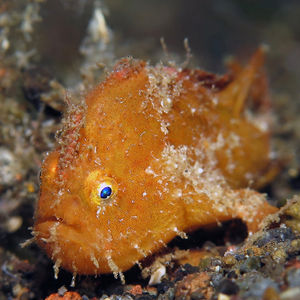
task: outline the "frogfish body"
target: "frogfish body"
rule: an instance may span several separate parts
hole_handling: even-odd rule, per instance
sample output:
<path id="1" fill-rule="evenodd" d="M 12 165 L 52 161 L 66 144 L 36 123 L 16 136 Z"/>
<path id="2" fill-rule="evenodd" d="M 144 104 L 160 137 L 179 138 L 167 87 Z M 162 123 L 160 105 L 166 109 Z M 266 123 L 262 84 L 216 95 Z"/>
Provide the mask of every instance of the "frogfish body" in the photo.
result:
<path id="1" fill-rule="evenodd" d="M 270 180 L 274 173 L 270 156 L 270 136 L 267 113 L 268 99 L 262 67 L 264 51 L 259 48 L 245 69 L 236 64 L 228 75 L 221 77 L 199 70 L 189 70 L 159 65 L 154 67 L 140 61 L 126 59 L 119 62 L 107 79 L 88 94 L 80 106 L 70 106 L 59 141 L 59 147 L 47 156 L 42 166 L 40 198 L 37 205 L 33 232 L 38 243 L 54 261 L 56 271 L 61 267 L 76 274 L 122 273 L 147 256 L 162 248 L 177 235 L 181 235 L 205 225 L 215 224 L 235 218 L 240 218 L 245 222 L 250 232 L 256 232 L 265 216 L 277 210 L 266 202 L 265 196 L 251 189 L 262 185 Z"/>

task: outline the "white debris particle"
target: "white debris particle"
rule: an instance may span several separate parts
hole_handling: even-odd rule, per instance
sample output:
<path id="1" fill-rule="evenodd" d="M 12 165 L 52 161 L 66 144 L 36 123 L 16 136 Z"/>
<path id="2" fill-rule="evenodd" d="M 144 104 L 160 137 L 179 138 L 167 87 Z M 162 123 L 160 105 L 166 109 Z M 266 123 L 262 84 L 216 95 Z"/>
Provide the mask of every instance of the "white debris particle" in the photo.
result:
<path id="1" fill-rule="evenodd" d="M 105 19 L 101 9 L 97 7 L 94 11 L 94 14 L 89 24 L 88 30 L 90 35 L 94 42 L 95 42 L 102 39 L 104 43 L 108 43 L 109 41 L 109 36 L 110 38 L 108 27 L 107 27 Z"/>
<path id="2" fill-rule="evenodd" d="M 173 105 L 174 96 L 175 97 L 179 96 L 182 88 L 182 82 L 177 79 L 177 71 L 171 71 L 162 65 L 159 65 L 155 67 L 147 67 L 148 72 L 148 76 L 149 84 L 147 91 L 147 98 L 150 99 L 151 103 L 153 107 L 159 114 L 168 113 L 171 109 Z"/>
<path id="3" fill-rule="evenodd" d="M 42 20 L 40 16 L 39 15 L 39 9 L 40 7 L 38 3 L 32 3 L 27 5 L 23 15 L 23 19 L 20 26 L 23 33 L 27 42 L 31 40 L 31 34 L 33 33 L 34 29 L 33 24 Z"/>
<path id="4" fill-rule="evenodd" d="M 10 43 L 8 39 L 7 38 L 3 38 L 1 41 L 0 46 L 1 44 L 1 48 L 5 51 L 7 51 L 9 49 L 10 45 Z"/>
<path id="5" fill-rule="evenodd" d="M 61 263 L 62 262 L 61 259 L 57 259 L 55 262 L 55 264 L 53 266 L 54 274 L 54 278 L 57 279 L 58 277 L 59 272 Z"/>
<path id="6" fill-rule="evenodd" d="M 216 97 L 212 97 L 212 103 L 215 105 L 217 105 L 219 101 L 220 100 Z"/>
<path id="7" fill-rule="evenodd" d="M 155 269 L 151 275 L 149 282 L 149 285 L 153 285 L 161 283 L 162 276 L 163 277 L 166 273 L 166 268 L 163 264 L 159 264 L 159 266 Z"/>
<path id="8" fill-rule="evenodd" d="M 155 174 L 151 167 L 152 166 L 148 166 L 145 170 L 145 173 L 151 175 L 155 176 Z"/>
<path id="9" fill-rule="evenodd" d="M 166 136 L 168 133 L 168 126 L 170 126 L 170 123 L 166 122 L 162 120 L 161 123 L 161 130 Z"/>

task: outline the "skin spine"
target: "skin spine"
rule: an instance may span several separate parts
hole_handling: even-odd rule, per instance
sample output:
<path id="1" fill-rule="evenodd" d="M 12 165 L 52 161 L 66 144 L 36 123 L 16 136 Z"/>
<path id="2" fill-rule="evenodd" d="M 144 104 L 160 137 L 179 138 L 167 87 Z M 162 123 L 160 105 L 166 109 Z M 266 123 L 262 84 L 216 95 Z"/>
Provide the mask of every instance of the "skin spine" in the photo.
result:
<path id="1" fill-rule="evenodd" d="M 266 202 L 265 196 L 252 189 L 270 181 L 276 173 L 276 168 L 270 158 L 269 103 L 264 74 L 262 68 L 264 49 L 259 48 L 246 67 L 242 68 L 236 63 L 232 64 L 230 73 L 222 77 L 199 70 L 189 70 L 158 65 L 154 67 L 140 61 L 126 59 L 119 62 L 107 79 L 88 94 L 81 106 L 70 106 L 58 147 L 46 157 L 42 167 L 40 197 L 36 209 L 33 233 L 36 241 L 54 262 L 56 272 L 60 266 L 76 274 L 95 274 L 108 273 L 121 274 L 139 261 L 163 247 L 177 235 L 184 236 L 186 232 L 234 218 L 241 218 L 247 225 L 250 233 L 257 231 L 263 218 L 277 210 Z"/>

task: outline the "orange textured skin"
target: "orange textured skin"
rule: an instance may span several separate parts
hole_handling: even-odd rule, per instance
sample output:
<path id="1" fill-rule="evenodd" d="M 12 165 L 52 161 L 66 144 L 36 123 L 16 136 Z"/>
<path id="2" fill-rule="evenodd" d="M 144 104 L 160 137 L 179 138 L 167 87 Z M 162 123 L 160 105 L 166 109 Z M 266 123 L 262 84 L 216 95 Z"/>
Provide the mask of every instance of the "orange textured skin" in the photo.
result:
<path id="1" fill-rule="evenodd" d="M 58 148 L 47 156 L 42 167 L 40 199 L 36 208 L 34 234 L 37 242 L 55 262 L 55 269 L 62 267 L 76 274 L 120 273 L 131 268 L 134 264 L 163 247 L 177 235 L 184 236 L 184 232 L 192 231 L 202 226 L 213 224 L 234 218 L 241 218 L 247 225 L 250 232 L 256 231 L 264 217 L 277 210 L 266 202 L 265 196 L 249 188 L 259 186 L 270 180 L 274 173 L 270 159 L 270 134 L 268 128 L 268 114 L 260 107 L 266 107 L 268 93 L 259 81 L 264 78 L 261 69 L 264 54 L 263 49 L 259 49 L 245 68 L 232 69 L 232 75 L 220 77 L 198 70 L 184 70 L 161 66 L 152 67 L 143 62 L 132 60 L 122 60 L 107 79 L 88 94 L 81 107 L 70 107 Z M 101 199 L 99 192 L 104 183 L 111 183 L 113 193 L 110 198 Z M 251 114 L 247 108 L 252 96 L 256 102 L 256 115 Z"/>

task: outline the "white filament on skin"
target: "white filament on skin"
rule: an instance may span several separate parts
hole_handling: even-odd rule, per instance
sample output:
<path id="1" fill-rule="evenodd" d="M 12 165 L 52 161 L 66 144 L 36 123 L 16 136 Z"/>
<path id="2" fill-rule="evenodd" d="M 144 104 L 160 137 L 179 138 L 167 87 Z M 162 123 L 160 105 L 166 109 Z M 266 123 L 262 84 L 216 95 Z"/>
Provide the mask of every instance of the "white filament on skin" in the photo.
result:
<path id="1" fill-rule="evenodd" d="M 112 259 L 110 255 L 106 257 L 107 261 L 108 264 L 116 280 L 119 277 L 121 281 L 122 284 L 125 284 L 125 279 L 124 275 L 120 270 L 118 266 L 116 264 Z"/>
<path id="2" fill-rule="evenodd" d="M 62 260 L 60 259 L 56 259 L 55 264 L 53 266 L 54 274 L 54 278 L 57 279 L 58 279 L 58 275 L 59 273 Z"/>

